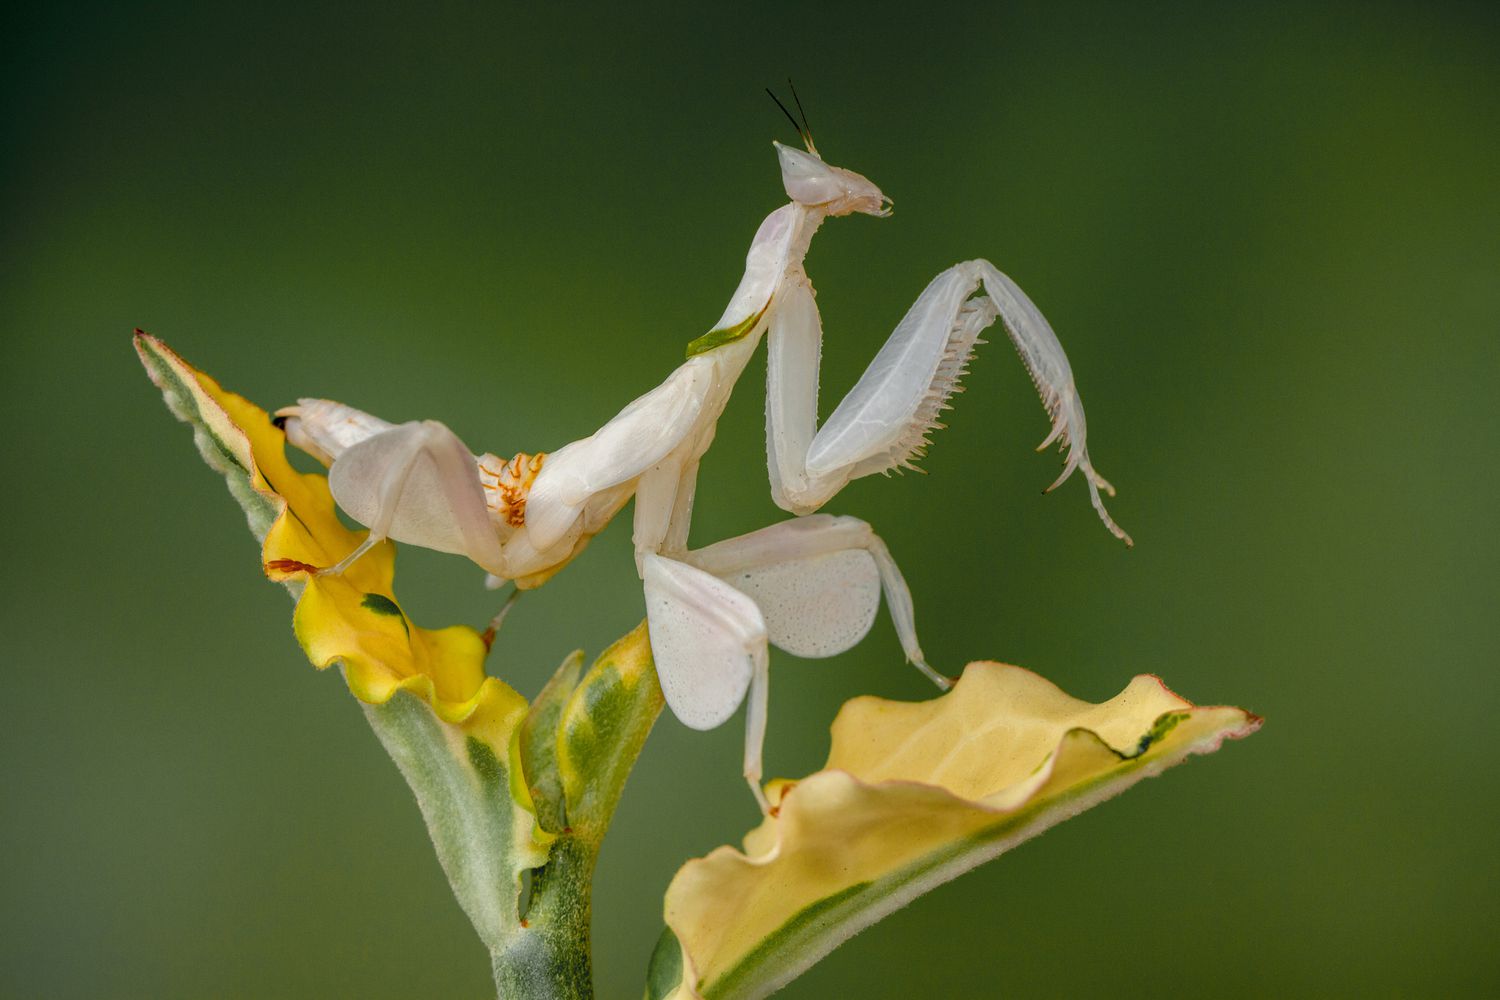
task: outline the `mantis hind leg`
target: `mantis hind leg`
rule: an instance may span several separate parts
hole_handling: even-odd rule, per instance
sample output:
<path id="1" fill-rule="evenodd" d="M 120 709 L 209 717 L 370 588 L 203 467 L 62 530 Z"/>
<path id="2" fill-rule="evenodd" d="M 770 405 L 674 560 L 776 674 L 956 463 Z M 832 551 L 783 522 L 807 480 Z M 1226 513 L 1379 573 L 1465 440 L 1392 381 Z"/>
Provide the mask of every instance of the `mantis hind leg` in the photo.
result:
<path id="1" fill-rule="evenodd" d="M 369 528 L 369 536 L 356 550 L 323 573 L 341 574 L 375 545 L 387 538 L 466 556 L 492 571 L 500 565 L 503 553 L 489 517 L 475 459 L 453 432 L 435 420 L 399 425 L 353 445 L 341 453 L 330 468 L 329 485 L 336 501 L 347 514 Z"/>
<path id="2" fill-rule="evenodd" d="M 682 558 L 750 596 L 764 615 L 770 643 L 800 656 L 819 658 L 835 655 L 853 646 L 869 632 L 882 594 L 908 661 L 945 691 L 953 682 L 928 665 L 917 637 L 910 589 L 883 541 L 864 520 L 821 514 L 790 520 L 686 554 Z"/>
<path id="3" fill-rule="evenodd" d="M 771 810 L 760 785 L 765 732 L 768 682 L 767 628 L 756 602 L 717 577 L 677 560 L 650 553 L 643 558 L 643 575 L 653 658 L 667 704 L 682 723 L 700 731 L 715 728 L 732 716 L 749 693 L 743 773 L 763 813 Z"/>
<path id="4" fill-rule="evenodd" d="M 521 593 L 519 587 L 513 587 L 499 609 L 488 622 L 486 628 L 480 633 L 486 649 L 491 649 L 500 628 L 510 613 Z"/>

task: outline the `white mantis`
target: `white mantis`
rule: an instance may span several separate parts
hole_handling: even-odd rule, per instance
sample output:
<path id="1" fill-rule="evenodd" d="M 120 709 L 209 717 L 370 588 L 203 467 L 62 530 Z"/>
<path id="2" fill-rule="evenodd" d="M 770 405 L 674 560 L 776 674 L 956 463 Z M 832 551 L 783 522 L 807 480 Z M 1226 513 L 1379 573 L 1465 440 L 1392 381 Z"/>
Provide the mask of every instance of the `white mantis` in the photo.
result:
<path id="1" fill-rule="evenodd" d="M 688 358 L 662 384 L 630 404 L 594 434 L 548 454 L 476 457 L 448 428 L 432 420 L 395 425 L 332 401 L 306 399 L 278 413 L 291 442 L 329 465 L 332 494 L 346 513 L 370 529 L 368 540 L 325 573 L 339 573 L 385 537 L 468 557 L 488 572 L 491 587 L 512 579 L 519 590 L 538 587 L 572 560 L 633 495 L 635 560 L 644 585 L 653 654 L 668 705 L 682 722 L 696 729 L 714 728 L 728 719 L 748 695 L 744 774 L 763 811 L 770 809 L 760 786 L 768 678 L 768 643 L 801 656 L 830 656 L 849 648 L 868 632 L 883 592 L 907 659 L 942 688 L 951 682 L 927 665 L 917 640 L 910 592 L 885 546 L 865 522 L 814 513 L 854 478 L 908 466 L 920 455 L 984 328 L 999 318 L 1030 372 L 1053 423 L 1047 441 L 1068 449 L 1063 473 L 1050 489 L 1081 468 L 1098 514 L 1113 534 L 1130 543 L 1105 510 L 1098 491 L 1114 492 L 1088 461 L 1084 416 L 1066 356 L 1042 314 L 1014 283 L 985 260 L 966 261 L 941 273 L 924 290 L 853 388 L 819 429 L 816 414 L 822 329 L 803 262 L 814 232 L 830 215 L 889 215 L 889 200 L 866 177 L 825 163 L 807 139 L 807 153 L 775 143 L 789 203 L 769 214 L 752 240 L 742 280 L 715 328 L 688 346 Z M 775 503 L 799 517 L 697 550 L 686 547 L 698 468 L 730 395 L 763 336 L 768 340 L 767 451 L 771 489 Z"/>

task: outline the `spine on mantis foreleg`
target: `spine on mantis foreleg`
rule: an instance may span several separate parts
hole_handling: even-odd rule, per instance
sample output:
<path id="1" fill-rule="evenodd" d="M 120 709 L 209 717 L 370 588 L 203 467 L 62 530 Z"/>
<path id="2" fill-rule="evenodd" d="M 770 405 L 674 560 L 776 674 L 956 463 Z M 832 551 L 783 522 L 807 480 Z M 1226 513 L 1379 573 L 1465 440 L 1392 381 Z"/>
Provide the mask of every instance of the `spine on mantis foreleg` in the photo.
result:
<path id="1" fill-rule="evenodd" d="M 915 463 L 924 457 L 931 444 L 930 434 L 947 426 L 938 419 L 942 412 L 952 408 L 948 402 L 954 395 L 963 391 L 962 380 L 978 346 L 985 343 L 978 335 L 995 320 L 994 307 L 986 299 L 969 299 L 960 306 L 950 326 L 946 342 L 932 378 L 905 431 L 889 448 L 879 455 L 867 459 L 855 468 L 851 478 L 892 471 L 901 468 L 919 471 Z"/>
<path id="2" fill-rule="evenodd" d="M 970 298 L 977 282 L 960 268 L 951 268 L 932 280 L 904 316 L 853 389 L 835 409 L 809 449 L 806 464 L 810 476 L 832 476 L 842 464 L 858 457 L 847 471 L 848 479 L 915 466 L 930 443 L 929 433 L 943 427 L 937 418 L 960 385 L 982 331 L 995 317 L 994 307 L 984 298 Z M 884 428 L 880 436 L 867 442 L 871 426 Z"/>

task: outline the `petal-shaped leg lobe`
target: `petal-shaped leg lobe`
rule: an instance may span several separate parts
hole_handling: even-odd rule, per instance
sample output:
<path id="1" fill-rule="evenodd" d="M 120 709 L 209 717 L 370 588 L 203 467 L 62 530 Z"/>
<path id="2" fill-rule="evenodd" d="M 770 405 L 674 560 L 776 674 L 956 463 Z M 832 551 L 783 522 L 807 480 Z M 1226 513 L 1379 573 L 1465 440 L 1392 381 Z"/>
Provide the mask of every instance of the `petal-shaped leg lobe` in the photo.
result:
<path id="1" fill-rule="evenodd" d="M 330 489 L 342 510 L 371 529 L 372 538 L 389 538 L 437 550 L 467 556 L 491 571 L 501 562 L 500 546 L 491 524 L 474 456 L 452 431 L 435 421 L 402 424 L 350 446 L 334 461 L 329 474 Z"/>
<path id="2" fill-rule="evenodd" d="M 911 595 L 904 578 L 885 545 L 864 521 L 852 517 L 817 514 L 786 521 L 688 553 L 683 558 L 754 596 L 765 617 L 771 641 L 779 647 L 803 656 L 828 656 L 849 648 L 867 633 L 882 591 L 891 617 L 908 660 L 942 688 L 952 683 L 927 665 L 917 639 Z"/>
<path id="3" fill-rule="evenodd" d="M 649 553 L 644 559 L 644 583 L 652 650 L 666 702 L 681 722 L 700 731 L 715 728 L 732 716 L 744 699 L 758 665 L 766 660 L 766 625 L 754 601 L 713 575 L 674 560 Z"/>
<path id="4" fill-rule="evenodd" d="M 881 583 L 876 563 L 868 552 L 858 549 L 844 549 L 742 570 L 724 577 L 756 602 L 766 621 L 769 640 L 775 646 L 801 657 L 816 658 L 833 656 L 854 646 L 870 632 L 881 597 Z"/>

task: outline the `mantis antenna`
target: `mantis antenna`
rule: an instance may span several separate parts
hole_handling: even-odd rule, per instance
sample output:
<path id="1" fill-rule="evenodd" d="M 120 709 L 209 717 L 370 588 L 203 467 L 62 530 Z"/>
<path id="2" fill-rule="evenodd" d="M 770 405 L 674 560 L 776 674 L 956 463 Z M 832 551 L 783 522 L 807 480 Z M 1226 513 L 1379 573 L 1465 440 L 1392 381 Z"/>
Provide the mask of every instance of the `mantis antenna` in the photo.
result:
<path id="1" fill-rule="evenodd" d="M 802 133 L 809 152 L 817 155 L 811 134 L 810 124 L 790 77 L 788 77 L 788 86 L 803 122 Z"/>
<path id="2" fill-rule="evenodd" d="M 806 115 L 789 77 L 788 84 L 798 110 L 802 117 L 800 122 L 779 99 L 769 87 L 765 88 L 766 92 L 781 110 L 794 127 L 809 153 L 818 156 L 807 122 Z"/>

